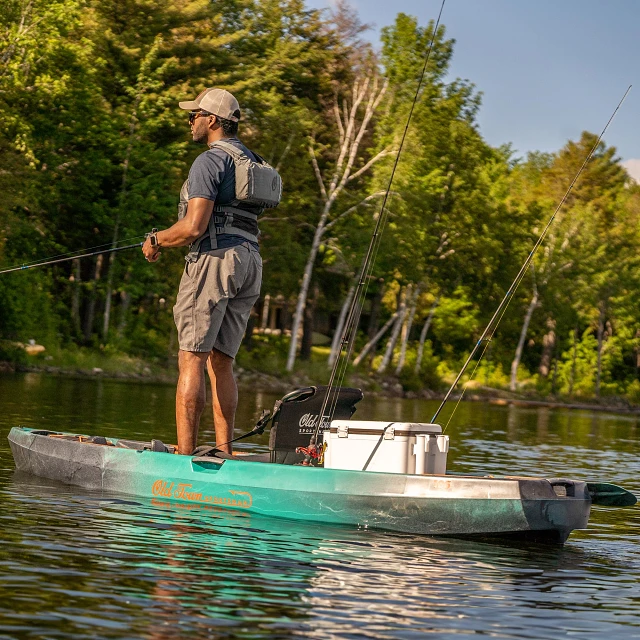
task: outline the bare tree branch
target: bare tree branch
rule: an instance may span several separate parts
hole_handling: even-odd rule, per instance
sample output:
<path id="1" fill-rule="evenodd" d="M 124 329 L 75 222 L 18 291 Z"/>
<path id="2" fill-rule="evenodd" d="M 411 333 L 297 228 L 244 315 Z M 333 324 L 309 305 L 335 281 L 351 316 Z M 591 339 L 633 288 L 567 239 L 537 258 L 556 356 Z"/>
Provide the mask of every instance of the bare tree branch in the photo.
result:
<path id="1" fill-rule="evenodd" d="M 365 172 L 374 164 L 384 157 L 388 155 L 392 155 L 396 152 L 392 148 L 387 148 L 377 154 L 373 157 L 358 170 L 350 175 L 347 182 L 349 182 L 357 178 Z"/>
<path id="2" fill-rule="evenodd" d="M 361 123 L 359 128 L 358 133 L 352 143 L 346 166 L 343 172 L 342 178 L 333 190 L 338 194 L 347 182 L 349 177 L 361 142 L 367 130 L 370 121 L 374 113 L 376 107 L 386 92 L 388 86 L 388 82 L 387 79 L 377 95 L 372 91 Z M 365 87 L 368 87 L 368 78 Z M 377 86 L 376 81 L 373 86 Z M 364 99 L 364 94 L 361 98 Z"/>
<path id="3" fill-rule="evenodd" d="M 326 190 L 324 184 L 322 176 L 312 144 L 310 144 L 308 148 L 311 159 L 312 165 L 317 179 L 321 194 L 325 202 L 327 202 L 328 198 Z"/>
<path id="4" fill-rule="evenodd" d="M 349 118 L 349 113 L 348 102 L 346 98 L 347 97 L 344 97 L 342 103 L 342 113 L 344 125 L 345 130 L 347 125 Z"/>
<path id="5" fill-rule="evenodd" d="M 359 207 L 367 204 L 371 200 L 378 197 L 385 195 L 386 191 L 380 191 L 375 193 L 368 196 L 355 205 L 344 211 L 331 221 L 325 225 L 325 230 L 330 228 L 335 225 L 338 221 L 354 211 Z M 394 192 L 390 192 L 390 196 L 393 193 L 396 195 L 398 195 Z"/>
<path id="6" fill-rule="evenodd" d="M 341 146 L 344 142 L 345 136 L 345 130 L 342 121 L 342 119 L 338 102 L 338 98 L 336 94 L 333 108 L 334 114 L 338 128 Z"/>
<path id="7" fill-rule="evenodd" d="M 358 137 L 354 140 L 352 140 L 356 126 L 357 113 L 360 105 L 365 98 L 371 80 L 367 77 L 362 84 L 362 86 L 357 78 L 353 88 L 353 103 L 349 111 L 344 143 L 342 144 L 334 172 L 328 190 L 330 199 L 335 199 L 339 192 L 338 186 L 342 183 L 346 181 L 350 172 L 350 166 L 354 163 L 349 161 L 359 145 Z M 345 158 L 347 158 L 347 166 L 343 169 Z M 366 111 L 363 123 L 367 115 Z M 360 128 L 362 130 L 362 122 Z"/>
<path id="8" fill-rule="evenodd" d="M 339 195 L 343 192 L 351 174 L 359 148 L 373 116 L 375 109 L 386 92 L 387 81 L 379 91 L 379 79 L 375 71 L 372 77 L 356 78 L 351 90 L 352 104 L 345 95 L 342 101 L 343 121 L 339 116 L 338 101 L 334 106 L 334 114 L 336 118 L 340 141 L 337 157 L 330 180 L 326 187 L 315 153 L 312 140 L 309 146 L 309 152 L 312 164 L 324 203 L 323 208 L 316 226 L 309 254 L 304 271 L 293 318 L 292 331 L 286 366 L 288 371 L 292 371 L 295 362 L 298 339 L 314 266 L 323 235 L 338 220 L 352 212 L 355 207 L 347 210 L 330 223 L 329 219 L 332 207 Z M 364 113 L 360 118 L 361 108 L 365 104 Z M 371 166 L 372 162 L 364 165 Z"/>
<path id="9" fill-rule="evenodd" d="M 291 133 L 286 146 L 278 161 L 274 169 L 279 172 L 281 168 L 283 162 L 286 157 L 290 151 L 295 135 L 294 133 Z"/>

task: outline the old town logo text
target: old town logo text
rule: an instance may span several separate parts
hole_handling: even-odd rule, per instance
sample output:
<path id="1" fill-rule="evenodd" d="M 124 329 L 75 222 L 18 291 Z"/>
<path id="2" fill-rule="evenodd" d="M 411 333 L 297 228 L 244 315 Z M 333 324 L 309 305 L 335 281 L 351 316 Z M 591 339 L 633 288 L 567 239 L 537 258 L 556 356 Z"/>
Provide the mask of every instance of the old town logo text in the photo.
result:
<path id="1" fill-rule="evenodd" d="M 159 479 L 153 483 L 152 490 L 152 495 L 186 501 L 202 503 L 222 506 L 242 508 L 250 508 L 252 505 L 252 496 L 249 492 L 232 490 L 228 492 L 233 497 L 221 496 L 207 495 L 193 489 L 193 485 L 189 483 L 176 483 L 165 480 Z"/>
<path id="2" fill-rule="evenodd" d="M 307 413 L 302 416 L 299 421 L 299 433 L 301 434 L 314 433 L 318 419 L 319 414 L 313 414 Z M 329 416 L 323 416 L 322 424 L 321 429 L 329 429 L 330 424 L 329 420 Z"/>

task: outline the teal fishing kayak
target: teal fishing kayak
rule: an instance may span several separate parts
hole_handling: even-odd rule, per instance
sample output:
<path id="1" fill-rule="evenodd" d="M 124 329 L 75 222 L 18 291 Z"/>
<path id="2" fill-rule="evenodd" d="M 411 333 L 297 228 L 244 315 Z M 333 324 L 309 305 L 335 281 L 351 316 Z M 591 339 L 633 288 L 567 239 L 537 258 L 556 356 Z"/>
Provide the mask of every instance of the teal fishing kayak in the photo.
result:
<path id="1" fill-rule="evenodd" d="M 140 496 L 159 504 L 178 503 L 190 508 L 207 510 L 228 509 L 242 510 L 273 517 L 381 529 L 414 534 L 433 535 L 523 538 L 548 542 L 564 542 L 572 530 L 586 528 L 592 503 L 598 500 L 593 488 L 583 481 L 541 478 L 410 474 L 347 470 L 272 463 L 268 455 L 250 455 L 229 457 L 177 455 L 168 451 L 152 451 L 152 444 L 17 427 L 10 430 L 9 439 L 17 470 L 89 489 Z M 606 485 L 609 504 L 616 504 L 614 485 Z M 629 505 L 636 499 L 621 489 Z"/>

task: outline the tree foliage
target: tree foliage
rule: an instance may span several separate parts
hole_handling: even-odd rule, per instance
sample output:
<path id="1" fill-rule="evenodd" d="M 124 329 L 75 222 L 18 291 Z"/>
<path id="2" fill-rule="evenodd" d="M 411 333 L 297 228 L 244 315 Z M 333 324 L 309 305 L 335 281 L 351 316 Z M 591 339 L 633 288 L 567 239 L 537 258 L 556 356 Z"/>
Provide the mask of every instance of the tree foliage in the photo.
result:
<path id="1" fill-rule="evenodd" d="M 0 266 L 5 267 L 80 249 L 138 238 L 152 227 L 167 228 L 175 219 L 178 190 L 199 148 L 189 142 L 186 120 L 176 103 L 208 86 L 223 86 L 236 94 L 243 109 L 241 138 L 282 172 L 286 193 L 280 208 L 266 213 L 261 223 L 265 276 L 263 292 L 280 305 L 279 328 L 289 330 L 296 298 L 302 311 L 309 295 L 315 312 L 304 316 L 306 324 L 323 315 L 325 332 L 332 330 L 365 252 L 403 132 L 434 28 L 402 13 L 382 31 L 380 53 L 360 37 L 366 28 L 344 1 L 331 12 L 310 11 L 302 0 L 5 0 L 0 18 Z M 449 77 L 455 46 L 442 25 L 435 36 L 429 67 L 418 97 L 387 206 L 388 219 L 369 288 L 355 354 L 404 304 L 406 308 L 377 348 L 371 345 L 360 367 L 379 367 L 386 337 L 394 334 L 396 356 L 405 363 L 401 377 L 412 388 L 450 376 L 479 335 L 597 138 L 587 131 L 554 154 L 535 153 L 517 160 L 509 147 L 494 148 L 484 140 L 476 122 L 482 95 L 471 82 Z M 514 368 L 522 384 L 537 385 L 538 391 L 581 395 L 617 393 L 640 398 L 638 277 L 640 190 L 619 164 L 615 149 L 601 141 L 505 314 L 480 375 L 502 385 L 520 339 L 523 347 Z M 161 359 L 175 349 L 171 310 L 183 261 L 179 251 L 165 252 L 160 265 L 148 265 L 135 251 L 0 277 L 0 337 L 7 342 L 33 338 L 49 345 L 101 345 Z M 383 91 L 357 145 L 345 144 L 345 125 L 356 88 L 366 82 Z M 328 190 L 344 149 L 354 149 L 352 170 L 328 207 Z M 353 122 L 361 124 L 368 95 Z"/>

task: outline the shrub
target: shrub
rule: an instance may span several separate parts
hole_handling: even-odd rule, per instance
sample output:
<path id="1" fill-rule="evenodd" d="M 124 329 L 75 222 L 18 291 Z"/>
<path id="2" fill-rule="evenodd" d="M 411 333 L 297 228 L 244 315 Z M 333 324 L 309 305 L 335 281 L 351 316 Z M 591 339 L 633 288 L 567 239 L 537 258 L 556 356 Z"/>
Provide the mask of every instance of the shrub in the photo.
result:
<path id="1" fill-rule="evenodd" d="M 628 387 L 625 396 L 626 398 L 631 404 L 638 405 L 640 404 L 640 381 L 636 379 L 631 382 Z"/>

